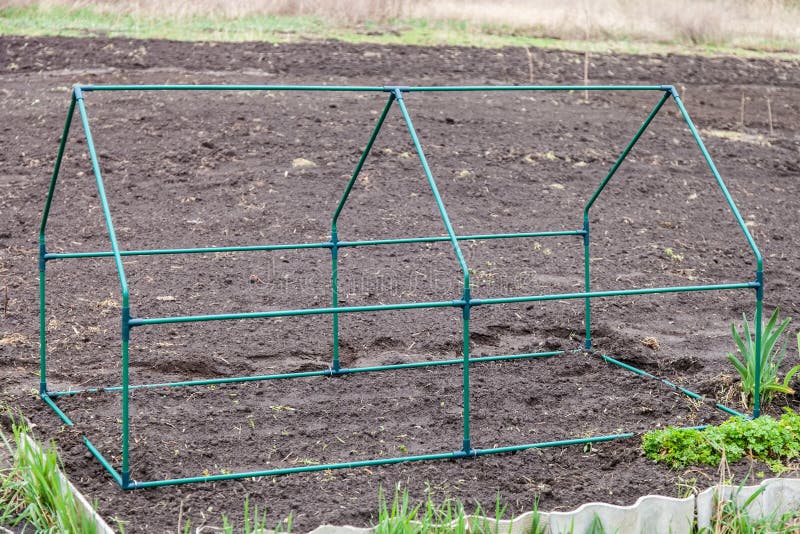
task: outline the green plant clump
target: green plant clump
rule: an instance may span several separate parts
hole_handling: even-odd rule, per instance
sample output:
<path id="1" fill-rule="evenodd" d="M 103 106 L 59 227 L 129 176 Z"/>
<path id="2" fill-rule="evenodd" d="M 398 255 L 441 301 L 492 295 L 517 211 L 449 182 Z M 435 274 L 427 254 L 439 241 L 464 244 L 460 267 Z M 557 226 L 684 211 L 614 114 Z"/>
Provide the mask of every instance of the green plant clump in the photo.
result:
<path id="1" fill-rule="evenodd" d="M 42 451 L 30 438 L 26 427 L 12 420 L 13 440 L 9 439 L 2 431 L 0 435 L 13 461 L 13 466 L 0 470 L 0 525 L 26 530 L 30 527 L 37 532 L 61 532 L 95 534 L 96 530 L 93 517 L 88 516 L 80 507 L 75 497 L 57 474 L 60 464 L 54 445 Z"/>
<path id="2" fill-rule="evenodd" d="M 694 465 L 719 465 L 723 458 L 730 462 L 735 462 L 746 456 L 766 462 L 773 472 L 779 473 L 785 470 L 784 463 L 800 457 L 800 415 L 786 407 L 784 414 L 778 419 L 768 416 L 762 416 L 753 420 L 736 417 L 730 419 L 718 426 L 710 426 L 702 430 L 670 427 L 649 432 L 644 435 L 642 446 L 646 456 L 675 470 Z"/>
<path id="3" fill-rule="evenodd" d="M 699 534 L 784 533 L 796 533 L 800 524 L 800 510 L 793 510 L 780 514 L 775 510 L 764 515 L 751 514 L 749 506 L 767 489 L 763 485 L 757 490 L 740 505 L 738 497 L 742 488 L 741 484 L 737 489 L 732 499 L 719 501 L 716 504 L 716 511 L 711 520 L 711 526 L 700 530 Z"/>
<path id="4" fill-rule="evenodd" d="M 429 496 L 424 504 L 411 505 L 407 489 L 401 493 L 396 488 L 394 497 L 390 506 L 385 500 L 382 491 L 379 491 L 379 514 L 375 530 L 375 534 L 461 534 L 465 533 L 504 534 L 500 526 L 500 522 L 506 511 L 506 505 L 501 505 L 499 494 L 496 499 L 493 520 L 484 516 L 484 512 L 477 502 L 474 514 L 481 517 L 469 517 L 462 502 L 447 500 L 437 506 Z M 537 534 L 544 532 L 544 525 L 540 524 L 538 505 L 534 502 L 532 523 L 526 532 Z"/>
<path id="5" fill-rule="evenodd" d="M 789 385 L 791 379 L 800 369 L 800 365 L 794 366 L 786 375 L 783 381 L 779 380 L 778 374 L 780 366 L 786 353 L 786 343 L 781 348 L 778 341 L 792 319 L 786 318 L 778 325 L 779 308 L 776 308 L 768 322 L 763 328 L 761 346 L 759 351 L 756 350 L 755 335 L 751 330 L 747 317 L 743 313 L 743 330 L 741 334 L 736 330 L 735 325 L 731 323 L 731 332 L 741 357 L 730 353 L 725 354 L 742 378 L 742 392 L 744 404 L 751 408 L 755 395 L 756 373 L 757 368 L 756 355 L 760 352 L 760 396 L 763 403 L 769 403 L 775 394 L 790 394 L 795 393 Z M 800 349 L 800 333 L 797 341 Z"/>

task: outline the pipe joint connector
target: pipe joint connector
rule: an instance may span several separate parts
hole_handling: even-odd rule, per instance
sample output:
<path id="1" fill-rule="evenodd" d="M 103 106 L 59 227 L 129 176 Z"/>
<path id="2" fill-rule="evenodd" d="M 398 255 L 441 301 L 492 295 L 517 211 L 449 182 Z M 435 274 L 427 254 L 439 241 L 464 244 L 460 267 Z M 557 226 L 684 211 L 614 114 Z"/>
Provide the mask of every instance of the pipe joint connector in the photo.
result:
<path id="1" fill-rule="evenodd" d="M 584 246 L 589 246 L 590 240 L 589 223 L 588 218 L 584 219 L 582 231 L 583 241 Z"/>
<path id="2" fill-rule="evenodd" d="M 756 272 L 756 279 L 755 281 L 757 285 L 756 288 L 756 298 L 759 300 L 763 300 L 764 292 L 764 278 L 762 269 Z"/>
<path id="3" fill-rule="evenodd" d="M 455 458 L 473 458 L 477 457 L 477 450 L 472 448 L 470 439 L 464 439 L 462 449 L 453 453 Z"/>
<path id="4" fill-rule="evenodd" d="M 39 272 L 42 273 L 45 271 L 46 261 L 47 260 L 46 255 L 46 247 L 44 242 L 40 242 L 39 247 L 38 264 Z"/>
<path id="5" fill-rule="evenodd" d="M 128 342 L 130 338 L 131 320 L 130 312 L 130 308 L 126 306 L 122 308 L 122 342 Z"/>
<path id="6" fill-rule="evenodd" d="M 382 91 L 391 93 L 395 99 L 399 101 L 403 99 L 402 94 L 410 89 L 408 86 L 384 86 Z"/>
<path id="7" fill-rule="evenodd" d="M 673 98 L 678 99 L 679 97 L 677 90 L 674 85 L 661 85 L 661 87 L 664 91 L 669 93 Z"/>

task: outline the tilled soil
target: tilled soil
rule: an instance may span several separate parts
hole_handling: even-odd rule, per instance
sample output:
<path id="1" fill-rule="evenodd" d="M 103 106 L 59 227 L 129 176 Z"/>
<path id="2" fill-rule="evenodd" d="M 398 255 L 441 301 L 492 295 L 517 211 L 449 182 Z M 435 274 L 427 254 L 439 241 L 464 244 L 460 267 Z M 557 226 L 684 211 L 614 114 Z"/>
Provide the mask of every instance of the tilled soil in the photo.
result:
<path id="1" fill-rule="evenodd" d="M 221 513 L 237 520 L 246 494 L 276 522 L 292 513 L 299 532 L 324 523 L 367 525 L 375 521 L 379 489 L 407 488 L 415 500 L 455 498 L 491 507 L 497 495 L 514 515 L 538 502 L 542 510 L 566 510 L 590 500 L 627 504 L 648 493 L 675 495 L 716 481 L 714 468 L 672 472 L 642 457 L 639 437 L 588 446 L 561 447 L 455 461 L 422 462 L 122 492 L 86 450 L 79 436 L 85 433 L 116 466 L 119 462 L 120 394 L 83 394 L 58 401 L 77 426 L 68 430 L 39 398 L 37 231 L 73 83 L 115 84 L 210 83 L 363 85 L 530 84 L 525 49 L 421 48 L 313 42 L 287 45 L 1 37 L 0 41 L 3 117 L 0 157 L 0 375 L 5 403 L 23 411 L 43 439 L 55 439 L 71 477 L 110 521 L 124 521 L 126 531 L 177 530 L 179 516 L 195 525 L 221 525 Z M 127 250 L 328 241 L 333 212 L 387 97 L 385 93 L 273 92 L 88 92 L 86 103 L 120 247 Z M 151 480 L 453 451 L 461 447 L 461 368 L 444 366 L 329 378 L 318 377 L 227 385 L 137 390 L 131 395 L 131 467 L 134 480 Z M 405 99 L 456 233 L 464 235 L 580 229 L 584 205 L 657 100 L 658 92 L 408 93 Z M 800 63 L 765 59 L 600 55 L 591 57 L 592 84 L 675 84 L 765 257 L 766 313 L 800 314 L 800 271 L 797 264 Z M 754 279 L 754 257 L 673 103 L 668 102 L 590 212 L 593 290 L 748 282 Z M 483 448 L 722 421 L 724 413 L 577 350 L 552 358 L 475 364 L 472 368 L 472 445 Z M 594 344 L 597 350 L 740 409 L 736 377 L 724 354 L 734 349 L 728 328 L 755 308 L 752 290 L 606 298 L 592 303 Z M 331 253 L 324 249 L 129 257 L 124 261 L 135 318 L 329 306 Z M 179 324 L 134 328 L 131 341 L 132 384 L 325 370 L 331 359 L 331 316 Z M 105 258 L 48 262 L 47 274 L 48 388 L 66 390 L 119 385 L 120 290 L 112 260 Z M 339 240 L 443 236 L 444 226 L 397 108 L 391 114 L 338 221 Z M 339 260 L 340 303 L 346 306 L 459 299 L 461 275 L 450 243 L 343 248 Z M 584 253 L 580 236 L 461 241 L 476 298 L 581 292 Z M 356 367 L 461 357 L 461 314 L 459 308 L 341 315 L 341 362 Z M 581 348 L 583 340 L 583 300 L 480 306 L 472 311 L 471 352 L 476 356 Z M 108 238 L 79 120 L 75 119 L 47 230 L 49 252 L 109 250 Z M 582 55 L 534 49 L 533 84 L 582 83 Z M 760 475 L 766 466 L 743 462 L 733 467 L 738 478 Z M 774 413 L 799 403 L 793 395 L 767 408 Z M 791 343 L 785 366 L 798 363 Z"/>

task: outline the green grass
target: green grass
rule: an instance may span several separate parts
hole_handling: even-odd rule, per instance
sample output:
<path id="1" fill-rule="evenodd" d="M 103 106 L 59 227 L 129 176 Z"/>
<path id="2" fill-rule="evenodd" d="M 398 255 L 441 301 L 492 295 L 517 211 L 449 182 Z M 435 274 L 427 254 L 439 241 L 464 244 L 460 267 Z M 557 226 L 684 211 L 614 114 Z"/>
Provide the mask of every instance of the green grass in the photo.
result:
<path id="1" fill-rule="evenodd" d="M 321 17 L 305 16 L 250 15 L 239 18 L 210 17 L 206 16 L 162 17 L 104 12 L 87 7 L 78 8 L 29 6 L 0 8 L 0 35 L 93 37 L 99 36 L 190 41 L 215 41 L 242 42 L 246 41 L 285 42 L 332 39 L 353 43 L 412 45 L 452 45 L 494 48 L 507 47 L 528 47 L 596 52 L 618 52 L 640 54 L 673 53 L 712 55 L 765 56 L 795 59 L 797 54 L 780 51 L 791 48 L 789 43 L 765 41 L 747 49 L 709 44 L 690 46 L 684 43 L 649 42 L 625 39 L 603 40 L 573 40 L 537 37 L 534 30 L 523 30 L 506 25 L 448 20 L 431 21 L 418 19 L 391 20 L 380 24 L 368 22 L 356 25 L 339 23 Z"/>
<path id="2" fill-rule="evenodd" d="M 11 466 L 0 470 L 0 525 L 21 528 L 25 531 L 48 532 L 67 532 L 77 534 L 95 534 L 94 518 L 88 516 L 80 506 L 76 498 L 58 475 L 60 461 L 53 445 L 47 448 L 41 447 L 29 438 L 28 428 L 16 422 L 12 422 L 13 438 L 9 439 L 4 433 L 0 432 L 1 437 L 10 457 L 13 461 Z"/>

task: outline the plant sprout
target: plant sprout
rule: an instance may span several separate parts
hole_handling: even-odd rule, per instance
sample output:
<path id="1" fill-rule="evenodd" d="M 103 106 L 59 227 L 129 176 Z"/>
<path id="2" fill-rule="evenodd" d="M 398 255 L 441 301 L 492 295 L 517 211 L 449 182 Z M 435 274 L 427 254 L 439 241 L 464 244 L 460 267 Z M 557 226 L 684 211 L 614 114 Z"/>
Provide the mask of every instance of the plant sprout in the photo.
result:
<path id="1" fill-rule="evenodd" d="M 794 390 L 789 385 L 792 378 L 800 369 L 800 365 L 794 366 L 786 375 L 783 381 L 779 381 L 778 372 L 786 352 L 786 342 L 781 349 L 777 343 L 790 322 L 792 318 L 786 318 L 778 325 L 779 308 L 776 308 L 768 322 L 763 328 L 760 351 L 760 395 L 762 402 L 769 402 L 775 394 L 793 394 Z M 731 332 L 741 357 L 731 353 L 725 354 L 742 377 L 742 388 L 743 402 L 747 407 L 751 406 L 755 396 L 756 365 L 757 355 L 755 337 L 751 330 L 746 314 L 743 314 L 743 330 L 741 334 L 736 330 L 735 325 L 731 323 Z"/>

